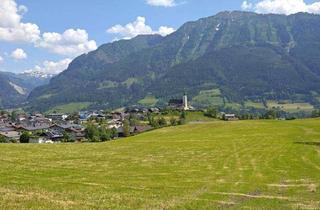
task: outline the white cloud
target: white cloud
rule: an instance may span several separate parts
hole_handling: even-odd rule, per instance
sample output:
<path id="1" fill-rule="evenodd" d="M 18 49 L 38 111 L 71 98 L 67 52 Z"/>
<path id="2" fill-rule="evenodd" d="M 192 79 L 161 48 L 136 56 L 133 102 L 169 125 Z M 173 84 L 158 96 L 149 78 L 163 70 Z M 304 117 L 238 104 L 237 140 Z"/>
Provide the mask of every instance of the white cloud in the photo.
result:
<path id="1" fill-rule="evenodd" d="M 28 11 L 27 7 L 23 5 L 17 5 L 16 0 L 0 0 L 0 41 L 15 42 L 26 42 L 33 43 L 37 47 L 45 48 L 54 53 L 74 57 L 87 52 L 97 49 L 96 41 L 88 39 L 88 34 L 85 30 L 77 29 L 70 29 L 66 30 L 63 34 L 55 33 L 44 33 L 42 36 L 39 28 L 36 24 L 30 23 L 26 23 L 22 22 L 23 15 Z"/>
<path id="2" fill-rule="evenodd" d="M 22 15 L 23 15 L 28 12 L 28 8 L 24 5 L 19 5 L 18 8 L 18 12 Z"/>
<path id="3" fill-rule="evenodd" d="M 22 60 L 27 58 L 27 54 L 25 53 L 23 49 L 17 48 L 19 49 L 14 50 L 11 54 L 11 57 L 17 60 Z"/>
<path id="4" fill-rule="evenodd" d="M 161 26 L 158 31 L 157 33 L 163 36 L 166 36 L 176 31 L 174 30 L 176 29 L 169 27 L 165 26 Z"/>
<path id="5" fill-rule="evenodd" d="M 33 68 L 25 71 L 24 73 L 28 73 L 29 74 L 46 76 L 49 75 L 56 75 L 62 72 L 67 69 L 72 60 L 68 58 L 62 60 L 57 62 L 49 61 L 45 61 L 41 64 L 43 65 L 37 65 Z"/>
<path id="6" fill-rule="evenodd" d="M 1 0 L 0 3 L 0 40 L 5 41 L 13 42 L 17 41 L 28 42 L 33 42 L 37 41 L 40 37 L 40 32 L 39 28 L 36 24 L 30 23 L 22 23 L 22 15 L 27 11 L 27 7 L 22 5 L 18 6 L 14 0 Z"/>
<path id="7" fill-rule="evenodd" d="M 44 48 L 54 53 L 62 55 L 74 57 L 93 50 L 97 49 L 97 45 L 95 41 L 93 40 L 89 40 L 89 38 L 88 34 L 86 30 L 78 29 L 69 29 L 65 31 L 65 32 L 61 34 L 53 32 L 44 33 L 41 38 L 41 40 L 36 43 L 36 47 Z"/>
<path id="8" fill-rule="evenodd" d="M 146 18 L 144 17 L 139 16 L 134 22 L 126 24 L 125 26 L 120 25 L 116 25 L 108 29 L 107 30 L 108 33 L 120 35 L 122 39 L 129 39 L 134 37 L 138 35 L 157 34 L 164 36 L 168 35 L 176 31 L 172 28 L 166 26 L 162 26 L 157 30 L 159 31 L 153 31 L 153 29 L 148 25 L 146 25 Z"/>
<path id="9" fill-rule="evenodd" d="M 243 8 L 244 10 L 253 9 L 256 13 L 261 13 L 285 14 L 287 15 L 294 14 L 300 12 L 305 12 L 309 13 L 320 14 L 320 1 L 308 4 L 303 0 L 263 0 L 259 2 L 254 4 L 253 4 L 246 1 L 243 2 L 243 6 L 251 4 L 251 8 Z"/>
<path id="10" fill-rule="evenodd" d="M 147 4 L 151 5 L 152 6 L 157 6 L 168 7 L 172 7 L 177 5 L 175 1 L 176 0 L 146 0 Z"/>
<path id="11" fill-rule="evenodd" d="M 253 4 L 247 1 L 244 1 L 241 6 L 242 10 L 248 10 L 252 9 L 253 5 Z"/>
<path id="12" fill-rule="evenodd" d="M 2 56 L 1 55 L 0 58 L 0 65 L 4 60 Z"/>

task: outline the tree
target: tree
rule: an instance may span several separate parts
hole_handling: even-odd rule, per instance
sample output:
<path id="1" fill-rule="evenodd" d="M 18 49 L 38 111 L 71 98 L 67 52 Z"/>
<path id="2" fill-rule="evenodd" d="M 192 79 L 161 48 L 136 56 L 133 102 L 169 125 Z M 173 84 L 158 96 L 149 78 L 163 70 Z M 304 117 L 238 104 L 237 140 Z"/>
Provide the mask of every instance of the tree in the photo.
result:
<path id="1" fill-rule="evenodd" d="M 139 123 L 139 121 L 136 115 L 131 113 L 129 117 L 130 126 L 137 126 Z"/>
<path id="2" fill-rule="evenodd" d="M 86 129 L 86 138 L 87 138 L 92 141 L 92 140 L 96 141 L 99 137 L 99 130 L 92 124 L 88 124 L 87 128 Z"/>
<path id="3" fill-rule="evenodd" d="M 154 117 L 150 115 L 151 116 L 148 116 L 149 125 L 153 127 L 154 128 L 158 128 L 159 126 L 159 122 L 157 119 L 156 121 Z"/>
<path id="4" fill-rule="evenodd" d="M 11 114 L 11 121 L 14 122 L 17 120 L 17 111 L 12 111 Z"/>
<path id="5" fill-rule="evenodd" d="M 73 113 L 69 115 L 66 119 L 68 121 L 73 121 L 78 122 L 80 119 L 80 117 L 78 113 L 77 112 L 73 112 Z"/>
<path id="6" fill-rule="evenodd" d="M 160 127 L 164 127 L 167 126 L 167 122 L 164 117 L 161 117 L 158 121 L 158 123 Z"/>
<path id="7" fill-rule="evenodd" d="M 23 133 L 20 137 L 20 143 L 29 143 L 31 135 L 29 135 L 31 134 L 27 132 L 23 132 Z"/>
<path id="8" fill-rule="evenodd" d="M 179 119 L 178 125 L 179 124 L 180 125 L 184 125 L 186 122 L 186 112 L 184 111 L 182 112 L 181 113 Z"/>
<path id="9" fill-rule="evenodd" d="M 186 111 L 182 111 L 180 115 L 180 118 L 185 119 L 186 119 L 187 115 Z"/>
<path id="10" fill-rule="evenodd" d="M 1 135 L 0 136 L 0 143 L 6 143 L 7 141 L 5 137 Z"/>
<path id="11" fill-rule="evenodd" d="M 111 131 L 111 137 L 112 139 L 117 138 L 118 138 L 118 132 L 116 128 L 112 128 Z"/>
<path id="12" fill-rule="evenodd" d="M 102 142 L 103 140 L 103 142 L 111 140 L 111 130 L 106 129 L 104 128 L 100 128 L 100 138 Z"/>
<path id="13" fill-rule="evenodd" d="M 320 110 L 314 110 L 312 113 L 312 117 L 315 118 L 320 117 Z"/>
<path id="14" fill-rule="evenodd" d="M 125 120 L 123 124 L 123 133 L 124 137 L 129 137 L 131 135 L 130 130 L 130 124 L 128 120 Z"/>
<path id="15" fill-rule="evenodd" d="M 217 118 L 218 111 L 217 110 L 215 107 L 210 107 L 206 110 L 205 115 L 206 116 L 212 118 Z"/>
<path id="16" fill-rule="evenodd" d="M 4 110 L 0 110 L 0 115 L 2 116 L 8 113 Z"/>
<path id="17" fill-rule="evenodd" d="M 178 124 L 177 120 L 173 117 L 171 117 L 170 122 L 171 126 L 176 126 Z"/>
<path id="18" fill-rule="evenodd" d="M 264 118 L 267 119 L 275 119 L 279 117 L 280 115 L 279 111 L 278 111 L 274 109 L 270 110 L 269 110 L 264 114 Z"/>
<path id="19" fill-rule="evenodd" d="M 65 131 L 63 133 L 63 141 L 66 142 L 70 142 L 71 138 L 69 134 Z"/>

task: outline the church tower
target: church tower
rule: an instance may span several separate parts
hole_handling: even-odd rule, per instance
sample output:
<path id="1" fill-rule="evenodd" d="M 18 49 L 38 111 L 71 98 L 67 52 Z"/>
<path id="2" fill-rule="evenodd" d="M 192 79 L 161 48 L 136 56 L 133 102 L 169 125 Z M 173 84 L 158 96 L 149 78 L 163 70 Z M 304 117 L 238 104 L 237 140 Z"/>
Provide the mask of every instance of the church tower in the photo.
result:
<path id="1" fill-rule="evenodd" d="M 188 98 L 186 93 L 184 93 L 183 100 L 183 109 L 185 110 L 189 110 L 188 102 Z"/>

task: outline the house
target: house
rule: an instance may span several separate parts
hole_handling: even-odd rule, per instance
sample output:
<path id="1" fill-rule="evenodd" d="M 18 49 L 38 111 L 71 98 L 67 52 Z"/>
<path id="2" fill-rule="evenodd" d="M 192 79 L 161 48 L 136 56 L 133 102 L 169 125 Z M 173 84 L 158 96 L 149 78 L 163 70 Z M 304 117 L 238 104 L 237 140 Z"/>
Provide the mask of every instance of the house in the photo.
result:
<path id="1" fill-rule="evenodd" d="M 28 120 L 28 116 L 25 114 L 18 114 L 16 119 L 18 123 L 19 123 L 26 120 L 27 118 Z"/>
<path id="2" fill-rule="evenodd" d="M 60 131 L 62 130 L 50 129 L 49 130 L 41 135 L 42 136 L 46 137 L 46 138 L 55 142 L 60 141 L 64 138 L 64 136 L 63 132 Z"/>
<path id="3" fill-rule="evenodd" d="M 67 119 L 68 115 L 64 114 L 55 113 L 51 114 L 46 115 L 47 118 L 52 120 L 53 121 L 63 121 Z"/>
<path id="4" fill-rule="evenodd" d="M 173 99 L 169 100 L 168 106 L 171 108 L 176 109 L 181 109 L 179 108 L 183 107 L 183 100 L 181 99 Z"/>
<path id="5" fill-rule="evenodd" d="M 113 129 L 113 128 L 117 129 L 123 126 L 123 122 L 120 120 L 113 119 L 113 120 L 108 121 L 108 125 L 107 128 L 109 129 Z"/>
<path id="6" fill-rule="evenodd" d="M 20 125 L 20 129 L 31 132 L 34 132 L 41 131 L 49 129 L 49 128 L 53 126 L 51 124 L 43 123 L 35 123 L 31 124 L 26 124 Z"/>
<path id="7" fill-rule="evenodd" d="M 46 138 L 47 137 L 40 137 L 36 138 L 30 138 L 29 143 L 34 144 L 51 144 L 55 143 L 55 142 L 51 140 Z"/>
<path id="8" fill-rule="evenodd" d="M 0 135 L 5 137 L 8 140 L 14 140 L 18 141 L 20 139 L 21 133 L 17 131 L 13 130 L 9 129 L 11 130 L 3 131 L 4 130 L 0 131 Z"/>
<path id="9" fill-rule="evenodd" d="M 130 127 L 130 135 L 142 133 L 153 129 L 151 126 L 132 126 L 134 127 Z M 124 134 L 124 130 L 123 125 L 121 128 L 120 126 L 117 130 L 119 138 L 120 137 L 125 137 Z"/>
<path id="10" fill-rule="evenodd" d="M 40 115 L 36 116 L 34 115 L 30 117 L 29 118 L 22 121 L 19 124 L 15 125 L 16 128 L 22 130 L 28 131 L 30 132 L 34 132 L 46 130 L 52 127 L 52 123 L 50 119 L 46 118 L 45 118 Z"/>
<path id="11" fill-rule="evenodd" d="M 239 120 L 236 116 L 235 114 L 224 114 L 223 117 L 224 120 L 229 121 L 235 121 Z"/>
<path id="12" fill-rule="evenodd" d="M 111 113 L 112 115 L 112 119 L 117 120 L 121 120 L 122 122 L 125 118 L 126 114 L 123 112 L 113 112 Z"/>
<path id="13" fill-rule="evenodd" d="M 122 127 L 124 126 L 120 127 L 117 129 L 118 137 L 125 137 L 124 132 L 124 127 Z M 131 136 L 134 132 L 134 127 L 130 127 L 130 134 Z"/>
<path id="14" fill-rule="evenodd" d="M 160 109 L 155 107 L 156 108 L 151 108 L 147 111 L 149 112 L 154 113 L 160 113 Z"/>
<path id="15" fill-rule="evenodd" d="M 80 121 L 87 121 L 88 119 L 92 117 L 92 113 L 90 113 L 86 111 L 83 111 L 79 112 L 79 117 Z"/>
<path id="16" fill-rule="evenodd" d="M 60 124 L 56 126 L 58 126 L 63 129 L 64 129 L 65 132 L 67 132 L 72 140 L 77 141 L 75 140 L 80 140 L 85 138 L 85 128 L 82 126 L 77 124 L 67 123 L 65 124 Z"/>

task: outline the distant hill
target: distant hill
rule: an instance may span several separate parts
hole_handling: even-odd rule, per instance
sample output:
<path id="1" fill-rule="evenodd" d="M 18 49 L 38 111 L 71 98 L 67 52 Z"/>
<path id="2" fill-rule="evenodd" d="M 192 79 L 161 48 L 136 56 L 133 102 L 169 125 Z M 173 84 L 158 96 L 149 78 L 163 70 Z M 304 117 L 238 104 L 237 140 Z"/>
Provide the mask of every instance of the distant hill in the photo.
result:
<path id="1" fill-rule="evenodd" d="M 284 101 L 290 103 L 299 103 L 306 102 L 315 106 L 319 105 L 320 90 L 320 16 L 302 13 L 288 16 L 282 15 L 266 15 L 244 12 L 223 12 L 214 16 L 187 23 L 171 35 L 163 37 L 157 35 L 139 36 L 130 40 L 125 40 L 103 45 L 95 51 L 78 57 L 72 62 L 67 70 L 51 80 L 50 84 L 34 89 L 28 99 L 30 108 L 40 110 L 47 110 L 58 105 L 83 102 L 91 103 L 93 107 L 114 108 L 141 103 L 146 98 L 153 98 L 157 105 L 165 104 L 170 98 L 179 97 L 186 91 L 194 106 L 200 106 L 216 105 L 224 107 L 229 106 L 243 106 L 248 103 L 257 103 L 263 107 L 270 101 Z"/>
<path id="2" fill-rule="evenodd" d="M 48 83 L 50 78 L 41 78 L 35 77 L 31 75 L 25 74 L 17 74 L 6 72 L 0 72 L 0 108 L 10 108 L 19 107 L 27 98 L 29 94 L 34 88 L 38 86 L 47 84 Z"/>

